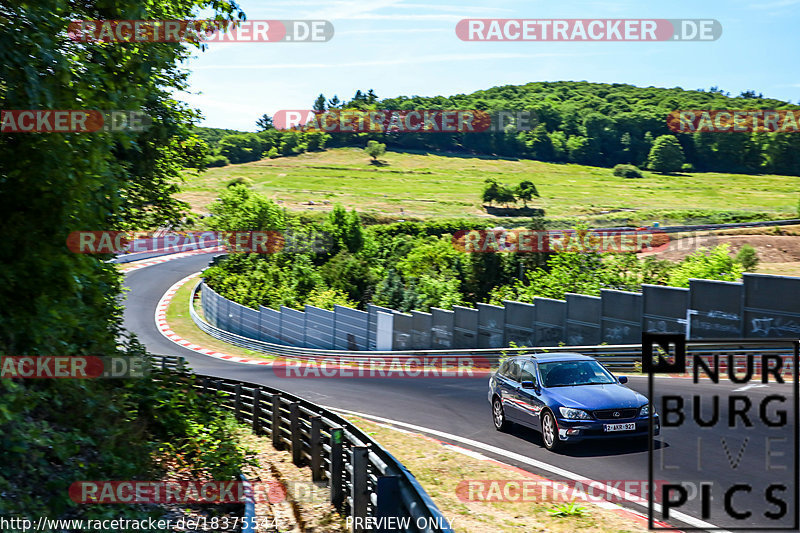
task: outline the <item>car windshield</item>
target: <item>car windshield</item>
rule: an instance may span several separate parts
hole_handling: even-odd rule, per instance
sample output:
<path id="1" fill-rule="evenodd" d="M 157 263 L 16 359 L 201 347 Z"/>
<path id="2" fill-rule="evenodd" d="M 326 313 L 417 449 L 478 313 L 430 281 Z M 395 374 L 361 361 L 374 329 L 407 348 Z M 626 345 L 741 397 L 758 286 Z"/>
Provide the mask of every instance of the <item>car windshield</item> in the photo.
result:
<path id="1" fill-rule="evenodd" d="M 580 361 L 567 361 L 540 363 L 539 367 L 543 383 L 545 387 L 554 387 L 584 385 L 605 384 L 611 384 L 616 382 L 615 378 L 600 364 L 596 361 L 592 360 L 582 360 Z"/>

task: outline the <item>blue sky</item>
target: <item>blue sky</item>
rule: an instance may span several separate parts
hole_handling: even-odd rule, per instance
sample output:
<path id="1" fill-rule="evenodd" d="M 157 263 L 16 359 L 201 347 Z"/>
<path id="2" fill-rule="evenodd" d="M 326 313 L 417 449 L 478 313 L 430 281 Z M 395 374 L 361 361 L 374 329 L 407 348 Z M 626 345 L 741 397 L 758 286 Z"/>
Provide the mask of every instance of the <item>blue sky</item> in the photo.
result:
<path id="1" fill-rule="evenodd" d="M 795 103 L 800 102 L 800 73 L 796 56 L 800 48 L 800 0 L 737 0 L 673 1 L 656 4 L 637 1 L 514 1 L 446 0 L 430 6 L 418 0 L 330 1 L 304 0 L 270 2 L 254 0 L 239 1 L 249 20 L 324 19 L 333 22 L 336 36 L 324 43 L 211 43 L 207 52 L 197 52 L 186 66 L 191 70 L 190 93 L 180 93 L 177 97 L 200 109 L 206 118 L 201 125 L 255 131 L 255 120 L 264 113 L 272 114 L 281 109 L 309 109 L 319 93 L 350 99 L 357 89 L 374 89 L 380 98 L 402 95 L 434 96 L 467 93 L 493 86 L 541 81 L 573 80 L 693 89 L 717 86 L 735 95 L 748 89 Z M 720 40 L 708 42 L 467 42 L 457 39 L 454 26 L 462 18 L 712 18 L 720 21 L 724 30 Z"/>

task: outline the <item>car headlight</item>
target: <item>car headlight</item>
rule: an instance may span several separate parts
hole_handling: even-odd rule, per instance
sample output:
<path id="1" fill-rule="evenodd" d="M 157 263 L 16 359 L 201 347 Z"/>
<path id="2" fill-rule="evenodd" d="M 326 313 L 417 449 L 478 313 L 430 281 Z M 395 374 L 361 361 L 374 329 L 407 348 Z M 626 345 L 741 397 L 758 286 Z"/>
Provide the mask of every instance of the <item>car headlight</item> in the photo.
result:
<path id="1" fill-rule="evenodd" d="M 587 420 L 591 418 L 587 412 L 579 409 L 570 408 L 564 407 L 560 407 L 559 409 L 562 416 L 567 419 L 583 419 Z"/>
<path id="2" fill-rule="evenodd" d="M 639 415 L 642 416 L 649 416 L 649 404 L 646 404 L 640 408 L 640 412 Z"/>

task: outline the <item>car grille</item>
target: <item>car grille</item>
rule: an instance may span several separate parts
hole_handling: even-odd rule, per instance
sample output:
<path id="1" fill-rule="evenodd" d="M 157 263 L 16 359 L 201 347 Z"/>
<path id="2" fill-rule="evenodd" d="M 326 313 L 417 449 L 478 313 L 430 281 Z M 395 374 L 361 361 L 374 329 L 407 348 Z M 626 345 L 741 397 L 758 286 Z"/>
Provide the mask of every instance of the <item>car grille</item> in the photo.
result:
<path id="1" fill-rule="evenodd" d="M 639 409 L 633 408 L 623 408 L 619 409 L 597 410 L 593 412 L 595 418 L 601 420 L 617 420 L 633 418 L 637 415 Z M 615 413 L 619 413 L 619 415 L 615 417 Z"/>

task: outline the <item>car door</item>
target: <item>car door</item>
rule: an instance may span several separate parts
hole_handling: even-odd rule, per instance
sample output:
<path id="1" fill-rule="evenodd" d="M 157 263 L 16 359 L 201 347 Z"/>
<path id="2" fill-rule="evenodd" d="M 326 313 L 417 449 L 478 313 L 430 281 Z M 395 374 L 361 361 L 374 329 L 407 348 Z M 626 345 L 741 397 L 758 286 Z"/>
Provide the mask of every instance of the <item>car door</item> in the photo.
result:
<path id="1" fill-rule="evenodd" d="M 508 420 L 517 421 L 520 417 L 520 411 L 517 405 L 518 399 L 519 377 L 520 369 L 519 362 L 512 360 L 506 363 L 503 367 L 503 371 L 498 373 L 496 384 L 497 391 L 500 396 L 504 410 L 505 416 Z"/>
<path id="2" fill-rule="evenodd" d="M 534 362 L 530 361 L 526 361 L 521 364 L 520 370 L 518 387 L 516 389 L 516 403 L 518 415 L 518 422 L 527 426 L 535 428 L 539 428 L 539 416 L 541 411 L 545 404 L 542 397 L 537 378 L 537 370 Z M 535 388 L 522 388 L 521 381 L 533 381 Z"/>

